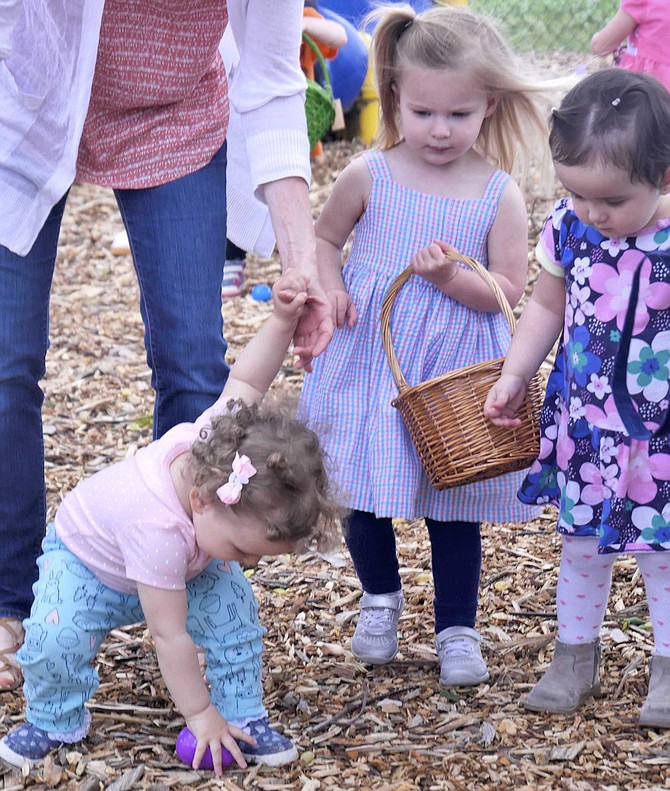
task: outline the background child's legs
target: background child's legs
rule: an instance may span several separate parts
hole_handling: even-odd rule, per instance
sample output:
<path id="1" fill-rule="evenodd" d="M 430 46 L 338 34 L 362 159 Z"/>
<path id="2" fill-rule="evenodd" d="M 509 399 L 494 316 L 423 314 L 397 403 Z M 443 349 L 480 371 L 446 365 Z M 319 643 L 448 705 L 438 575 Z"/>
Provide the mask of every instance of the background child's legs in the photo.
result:
<path id="1" fill-rule="evenodd" d="M 346 519 L 343 532 L 356 571 L 365 592 L 376 595 L 397 592 L 401 587 L 396 549 L 395 535 L 391 518 L 378 518 L 372 513 L 360 511 L 352 511 Z"/>
<path id="2" fill-rule="evenodd" d="M 471 522 L 440 522 L 427 518 L 425 522 L 430 536 L 432 551 L 432 569 L 435 592 L 434 602 L 435 614 L 435 633 L 452 626 L 463 626 L 474 627 L 477 611 L 482 552 L 481 545 L 480 524 Z"/>
<path id="3" fill-rule="evenodd" d="M 647 594 L 649 612 L 653 630 L 655 645 L 655 652 L 664 656 L 670 656 L 670 572 L 670 552 L 645 552 L 636 554 L 636 560 L 642 573 Z"/>
<path id="4" fill-rule="evenodd" d="M 38 561 L 39 579 L 34 589 L 35 597 L 30 616 L 25 622 L 26 640 L 18 655 L 25 677 L 26 718 L 29 722 L 67 742 L 79 741 L 86 735 L 90 719 L 84 705 L 97 688 L 99 679 L 93 661 L 101 642 L 112 628 L 141 621 L 143 616 L 138 597 L 113 591 L 102 583 L 65 546 L 55 535 L 54 527 L 50 526 L 42 546 L 43 552 Z"/>
<path id="5" fill-rule="evenodd" d="M 612 570 L 617 554 L 598 555 L 598 538 L 563 536 L 561 561 L 558 575 L 557 598 L 558 637 L 562 642 L 573 645 L 594 640 L 598 637 L 604 616 L 611 586 Z"/>
<path id="6" fill-rule="evenodd" d="M 258 609 L 251 586 L 237 563 L 214 560 L 199 575 L 187 583 L 188 612 L 187 628 L 194 641 L 206 650 L 207 678 L 211 686 L 211 700 L 223 717 L 240 725 L 265 717 L 267 713 L 262 703 L 262 636 L 266 631 L 258 622 Z"/>

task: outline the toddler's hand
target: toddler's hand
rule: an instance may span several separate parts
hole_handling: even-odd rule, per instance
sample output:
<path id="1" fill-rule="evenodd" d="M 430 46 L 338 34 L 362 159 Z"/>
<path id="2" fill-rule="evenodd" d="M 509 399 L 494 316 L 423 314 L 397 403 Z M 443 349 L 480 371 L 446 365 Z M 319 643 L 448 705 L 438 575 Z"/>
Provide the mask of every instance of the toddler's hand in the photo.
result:
<path id="1" fill-rule="evenodd" d="M 483 410 L 486 417 L 495 425 L 503 427 L 514 427 L 520 425 L 521 420 L 515 416 L 518 409 L 523 403 L 527 389 L 527 383 L 519 377 L 511 375 L 502 375 L 489 391 Z"/>
<path id="2" fill-rule="evenodd" d="M 410 261 L 416 273 L 442 290 L 455 276 L 458 270 L 457 263 L 447 254 L 456 251 L 452 246 L 442 242 L 435 241 L 427 247 L 415 254 Z"/>
<path id="3" fill-rule="evenodd" d="M 215 707 L 211 703 L 206 709 L 198 714 L 187 718 L 187 725 L 197 740 L 197 745 L 192 766 L 197 770 L 208 746 L 212 756 L 216 777 L 222 776 L 221 744 L 227 749 L 241 768 L 246 768 L 247 764 L 235 739 L 239 739 L 253 745 L 257 742 L 252 737 L 239 728 L 228 724 Z"/>
<path id="4" fill-rule="evenodd" d="M 294 271 L 289 271 L 281 275 L 272 287 L 274 313 L 280 318 L 296 323 L 302 314 L 307 297 L 307 279 L 299 273 Z"/>

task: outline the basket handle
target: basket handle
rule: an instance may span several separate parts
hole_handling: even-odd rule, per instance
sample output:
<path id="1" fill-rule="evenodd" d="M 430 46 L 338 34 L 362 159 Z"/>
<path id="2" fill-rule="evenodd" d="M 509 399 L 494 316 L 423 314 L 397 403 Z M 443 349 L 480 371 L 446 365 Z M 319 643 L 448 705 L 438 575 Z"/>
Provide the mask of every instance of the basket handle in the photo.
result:
<path id="1" fill-rule="evenodd" d="M 311 48 L 320 64 L 323 72 L 325 87 L 332 99 L 333 94 L 332 90 L 330 74 L 324 57 L 318 46 L 312 38 L 303 32 L 302 35 L 303 41 Z"/>
<path id="2" fill-rule="evenodd" d="M 413 267 L 410 265 L 399 274 L 391 285 L 387 294 L 384 299 L 381 312 L 382 338 L 386 355 L 392 375 L 401 394 L 410 387 L 400 368 L 395 350 L 392 343 L 390 327 L 393 308 L 396 296 L 402 287 L 414 273 Z M 500 286 L 487 270 L 476 259 L 453 252 L 445 254 L 450 258 L 465 265 L 475 272 L 491 289 L 509 326 L 511 335 L 513 335 L 516 328 L 516 321 L 510 304 Z"/>

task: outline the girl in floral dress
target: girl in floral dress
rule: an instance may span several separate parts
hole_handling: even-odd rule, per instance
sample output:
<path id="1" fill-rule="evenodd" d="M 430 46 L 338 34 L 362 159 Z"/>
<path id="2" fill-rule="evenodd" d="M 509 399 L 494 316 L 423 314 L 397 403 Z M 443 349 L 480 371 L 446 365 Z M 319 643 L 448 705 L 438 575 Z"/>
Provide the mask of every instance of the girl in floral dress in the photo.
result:
<path id="1" fill-rule="evenodd" d="M 531 710 L 570 713 L 599 691 L 599 632 L 607 604 L 613 564 L 621 552 L 634 552 L 646 587 L 656 646 L 650 662 L 649 694 L 641 710 L 641 725 L 670 728 L 670 554 L 670 450 L 668 439 L 670 340 L 670 95 L 652 76 L 609 68 L 586 78 L 569 92 L 558 110 L 552 112 L 550 144 L 557 176 L 571 197 L 560 200 L 551 213 L 536 249 L 542 272 L 517 329 L 500 378 L 488 395 L 485 411 L 494 424 L 513 426 L 519 422 L 514 415 L 526 392 L 527 384 L 563 331 L 542 412 L 540 454 L 521 487 L 519 497 L 525 503 L 553 503 L 559 507 L 557 530 L 563 537 L 557 592 L 558 638 L 552 664 L 523 704 Z"/>

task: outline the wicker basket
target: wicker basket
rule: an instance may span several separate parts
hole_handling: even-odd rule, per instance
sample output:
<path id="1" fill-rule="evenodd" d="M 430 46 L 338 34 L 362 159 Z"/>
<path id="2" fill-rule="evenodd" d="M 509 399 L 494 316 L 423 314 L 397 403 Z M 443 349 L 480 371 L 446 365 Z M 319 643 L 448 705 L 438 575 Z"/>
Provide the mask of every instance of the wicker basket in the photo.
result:
<path id="1" fill-rule="evenodd" d="M 539 415 L 543 399 L 543 385 L 538 373 L 529 384 L 526 400 L 518 412 L 522 424 L 514 429 L 496 427 L 484 416 L 483 405 L 489 390 L 499 377 L 504 358 L 487 361 L 461 368 L 411 387 L 401 372 L 391 338 L 391 316 L 396 295 L 413 273 L 411 265 L 396 278 L 384 300 L 381 319 L 384 348 L 399 394 L 391 403 L 402 415 L 432 486 L 438 491 L 471 483 L 528 467 L 539 453 Z M 500 287 L 483 266 L 471 258 L 454 254 L 453 258 L 474 270 L 492 289 L 513 334 L 516 323 L 511 307 Z"/>
<path id="2" fill-rule="evenodd" d="M 312 50 L 321 66 L 324 80 L 324 86 L 306 76 L 307 85 L 305 99 L 305 109 L 310 147 L 311 150 L 316 144 L 332 127 L 336 113 L 335 105 L 329 71 L 324 58 L 318 46 L 307 34 L 303 33 L 303 40 Z"/>

